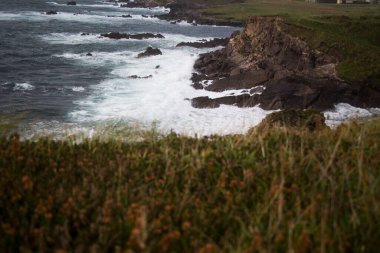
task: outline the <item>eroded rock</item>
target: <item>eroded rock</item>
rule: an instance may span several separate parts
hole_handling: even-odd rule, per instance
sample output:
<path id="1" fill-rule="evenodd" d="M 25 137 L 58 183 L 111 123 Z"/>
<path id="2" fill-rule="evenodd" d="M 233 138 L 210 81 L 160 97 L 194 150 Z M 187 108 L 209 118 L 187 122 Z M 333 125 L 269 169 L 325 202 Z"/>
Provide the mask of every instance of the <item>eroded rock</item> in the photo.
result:
<path id="1" fill-rule="evenodd" d="M 147 47 L 145 51 L 141 53 L 140 52 L 137 56 L 137 58 L 149 57 L 150 56 L 162 55 L 162 54 L 161 50 L 157 48 Z"/>

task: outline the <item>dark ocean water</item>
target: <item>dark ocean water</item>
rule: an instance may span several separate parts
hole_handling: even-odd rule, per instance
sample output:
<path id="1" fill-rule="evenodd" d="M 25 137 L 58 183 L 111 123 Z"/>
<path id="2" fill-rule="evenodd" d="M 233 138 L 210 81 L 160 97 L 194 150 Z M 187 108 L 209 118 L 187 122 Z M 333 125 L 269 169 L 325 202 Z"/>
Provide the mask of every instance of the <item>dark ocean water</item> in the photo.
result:
<path id="1" fill-rule="evenodd" d="M 91 96 L 94 92 L 91 87 L 111 77 L 114 69 L 123 64 L 122 59 L 110 60 L 104 60 L 98 59 L 98 63 L 81 61 L 74 57 L 65 57 L 61 55 L 83 56 L 88 52 L 100 52 L 103 56 L 108 53 L 126 52 L 136 53 L 153 44 L 163 47 L 170 47 L 157 41 L 105 41 L 99 38 L 99 34 L 111 32 L 138 33 L 148 32 L 170 34 L 174 38 L 182 35 L 199 39 L 203 37 L 228 37 L 234 29 L 225 27 L 177 25 L 151 18 L 144 18 L 140 15 L 156 15 L 168 11 L 161 8 L 149 9 L 134 9 L 120 8 L 109 3 L 91 0 L 77 0 L 78 6 L 67 6 L 65 0 L 57 0 L 53 2 L 37 0 L 1 0 L 0 5 L 0 114 L 14 115 L 22 113 L 25 120 L 34 122 L 43 120 L 48 121 L 54 120 L 65 122 L 76 121 L 70 113 L 81 108 L 76 102 Z M 56 10 L 59 15 L 46 15 L 45 11 Z M 118 16 L 132 14 L 132 19 L 107 16 Z M 90 33 L 90 40 L 80 33 Z"/>

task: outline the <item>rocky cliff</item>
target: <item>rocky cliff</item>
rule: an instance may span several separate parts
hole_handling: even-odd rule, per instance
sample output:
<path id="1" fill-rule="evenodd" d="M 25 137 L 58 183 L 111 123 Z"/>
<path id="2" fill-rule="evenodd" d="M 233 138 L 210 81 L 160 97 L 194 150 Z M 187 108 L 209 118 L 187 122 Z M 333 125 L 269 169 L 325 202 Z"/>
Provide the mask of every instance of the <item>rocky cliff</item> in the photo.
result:
<path id="1" fill-rule="evenodd" d="M 343 102 L 360 107 L 380 107 L 380 91 L 365 84 L 349 84 L 339 78 L 335 69 L 339 59 L 310 48 L 304 41 L 287 33 L 288 26 L 281 17 L 256 17 L 249 20 L 242 31 L 234 33 L 231 37 L 226 47 L 217 51 L 201 55 L 194 67 L 197 72 L 192 75 L 195 88 L 218 92 L 228 90 L 243 90 L 241 94 L 213 99 L 206 97 L 193 98 L 192 105 L 199 108 L 210 108 L 217 107 L 221 104 L 237 105 L 243 107 L 259 105 L 264 109 L 307 108 L 313 108 L 323 110 L 332 108 L 336 103 Z"/>

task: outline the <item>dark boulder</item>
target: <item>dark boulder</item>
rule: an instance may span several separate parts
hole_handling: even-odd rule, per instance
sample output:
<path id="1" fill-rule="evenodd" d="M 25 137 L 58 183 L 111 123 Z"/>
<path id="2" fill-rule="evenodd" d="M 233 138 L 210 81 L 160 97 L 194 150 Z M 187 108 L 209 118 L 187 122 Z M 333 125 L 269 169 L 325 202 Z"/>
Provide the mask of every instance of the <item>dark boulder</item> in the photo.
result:
<path id="1" fill-rule="evenodd" d="M 144 52 L 138 54 L 137 57 L 137 58 L 150 57 L 148 56 L 162 55 L 162 51 L 157 48 L 148 47 Z"/>
<path id="2" fill-rule="evenodd" d="M 109 33 L 101 34 L 102 37 L 106 37 L 112 39 L 117 39 L 115 40 L 122 39 L 135 39 L 139 40 L 155 38 L 165 38 L 163 35 L 159 34 L 146 33 L 140 34 L 125 34 L 117 32 L 111 32 Z"/>
<path id="3" fill-rule="evenodd" d="M 77 4 L 76 1 L 69 1 L 68 0 L 67 5 L 75 6 Z"/>
<path id="4" fill-rule="evenodd" d="M 89 52 L 85 55 L 88 56 L 93 56 L 92 53 Z"/>

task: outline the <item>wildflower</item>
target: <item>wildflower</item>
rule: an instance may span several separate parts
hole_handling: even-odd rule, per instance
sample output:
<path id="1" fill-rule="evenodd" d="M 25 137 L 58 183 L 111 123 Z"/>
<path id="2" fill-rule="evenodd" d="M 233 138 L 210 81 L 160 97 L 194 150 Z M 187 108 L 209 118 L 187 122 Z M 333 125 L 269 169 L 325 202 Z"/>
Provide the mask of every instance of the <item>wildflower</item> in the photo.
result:
<path id="1" fill-rule="evenodd" d="M 191 223 L 187 221 L 186 221 L 182 223 L 182 228 L 184 231 L 188 231 L 191 227 Z"/>
<path id="2" fill-rule="evenodd" d="M 177 230 L 174 231 L 169 233 L 162 238 L 159 243 L 160 252 L 166 252 L 168 249 L 171 243 L 175 240 L 179 239 L 181 234 L 179 234 L 181 233 Z"/>
<path id="3" fill-rule="evenodd" d="M 211 253 L 218 252 L 218 248 L 217 245 L 216 245 L 213 243 L 209 243 L 207 244 L 198 251 L 198 253 Z"/>
<path id="4" fill-rule="evenodd" d="M 31 190 L 33 187 L 33 181 L 27 176 L 23 176 L 21 182 L 22 180 L 23 188 L 26 190 Z"/>

